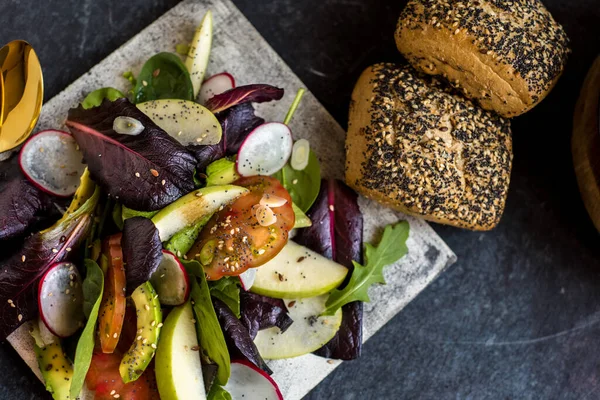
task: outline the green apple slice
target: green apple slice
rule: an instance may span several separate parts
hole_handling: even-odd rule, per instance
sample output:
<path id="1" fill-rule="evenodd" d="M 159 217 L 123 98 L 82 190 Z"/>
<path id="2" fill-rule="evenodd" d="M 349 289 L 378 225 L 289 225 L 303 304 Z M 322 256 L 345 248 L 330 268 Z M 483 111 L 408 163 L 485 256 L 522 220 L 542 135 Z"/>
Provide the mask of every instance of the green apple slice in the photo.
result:
<path id="1" fill-rule="evenodd" d="M 144 102 L 135 105 L 145 114 L 158 126 L 171 136 L 185 146 L 193 144 L 198 145 L 210 145 L 220 143 L 222 136 L 222 129 L 221 125 L 213 113 L 201 105 L 192 101 L 172 99 L 161 99 Z"/>
<path id="2" fill-rule="evenodd" d="M 168 240 L 179 231 L 194 225 L 208 215 L 212 215 L 221 208 L 225 206 L 249 191 L 242 187 L 231 185 L 222 185 L 202 188 L 191 192 L 165 207 L 154 216 L 152 220 L 158 230 L 160 239 L 163 242 Z"/>
<path id="3" fill-rule="evenodd" d="M 184 304 L 171 310 L 163 326 L 161 337 L 156 354 L 155 371 L 159 393 L 162 400 L 180 400 L 188 398 L 192 394 L 195 399 L 202 400 L 206 399 L 198 342 L 192 309 L 189 301 Z"/>
<path id="4" fill-rule="evenodd" d="M 201 87 L 208 64 L 211 49 L 213 24 L 212 12 L 209 9 L 206 13 L 196 31 L 186 59 L 185 64 L 189 72 L 193 87 L 194 98 L 197 97 Z"/>
<path id="5" fill-rule="evenodd" d="M 278 327 L 274 327 L 259 331 L 254 341 L 262 357 L 266 359 L 281 359 L 295 357 L 310 353 L 320 348 L 332 339 L 339 329 L 342 319 L 342 313 L 340 309 L 332 316 L 318 316 L 323 312 L 328 295 L 323 295 L 315 297 L 298 299 L 283 299 L 294 322 L 283 334 Z"/>
<path id="6" fill-rule="evenodd" d="M 290 240 L 281 251 L 273 259 L 256 269 L 256 278 L 250 291 L 259 294 L 275 298 L 304 298 L 316 296 L 326 293 L 339 286 L 345 278 L 348 272 L 347 268 L 330 260 L 311 250 Z"/>

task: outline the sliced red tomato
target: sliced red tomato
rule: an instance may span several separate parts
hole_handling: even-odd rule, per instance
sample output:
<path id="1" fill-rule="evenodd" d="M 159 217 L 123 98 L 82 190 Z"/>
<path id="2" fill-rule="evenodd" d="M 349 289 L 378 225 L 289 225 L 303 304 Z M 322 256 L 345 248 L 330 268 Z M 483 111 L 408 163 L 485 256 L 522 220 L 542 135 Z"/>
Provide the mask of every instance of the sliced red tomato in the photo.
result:
<path id="1" fill-rule="evenodd" d="M 294 227 L 295 219 L 291 197 L 287 191 L 276 179 L 265 176 L 254 176 L 240 179 L 233 184 L 248 188 L 250 192 L 239 198 L 232 204 L 214 215 L 202 231 L 197 241 L 188 253 L 186 257 L 196 259 L 202 263 L 209 280 L 216 280 L 225 275 L 232 276 L 238 275 L 249 268 L 258 267 L 275 257 L 287 242 L 290 230 Z M 267 211 L 261 203 L 261 199 L 271 205 Z M 280 203 L 285 200 L 284 204 L 275 204 Z M 269 214 L 266 218 L 265 211 Z"/>
<path id="2" fill-rule="evenodd" d="M 93 355 L 91 364 L 86 377 L 87 388 L 95 392 L 94 400 L 114 400 L 117 393 L 120 400 L 138 400 L 159 399 L 154 376 L 154 370 L 153 366 L 149 366 L 138 380 L 125 384 L 123 382 L 119 372 L 119 366 L 123 355 L 119 352 L 108 354 L 96 351 Z"/>
<path id="3" fill-rule="evenodd" d="M 108 261 L 106 273 L 103 297 L 100 309 L 98 330 L 101 348 L 104 353 L 113 353 L 118 343 L 122 330 L 125 313 L 126 303 L 125 289 L 126 285 L 125 274 L 121 244 L 121 234 L 117 234 L 106 239 L 103 245 L 103 253 L 106 257 Z"/>

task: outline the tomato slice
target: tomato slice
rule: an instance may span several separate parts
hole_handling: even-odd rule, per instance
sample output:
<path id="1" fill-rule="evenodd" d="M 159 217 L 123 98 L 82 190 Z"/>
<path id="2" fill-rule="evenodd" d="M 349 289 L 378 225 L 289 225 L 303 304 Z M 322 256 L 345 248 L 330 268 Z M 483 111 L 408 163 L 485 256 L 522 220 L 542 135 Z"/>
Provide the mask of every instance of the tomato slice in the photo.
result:
<path id="1" fill-rule="evenodd" d="M 254 176 L 240 179 L 232 184 L 248 188 L 249 192 L 213 216 L 200 234 L 198 239 L 186 256 L 190 259 L 197 259 L 203 266 L 209 280 L 216 280 L 224 276 L 237 276 L 249 268 L 259 267 L 276 256 L 287 242 L 290 230 L 294 227 L 295 219 L 291 198 L 288 192 L 276 179 L 265 176 Z M 267 199 L 284 199 L 286 204 L 269 207 L 275 217 L 274 222 L 265 227 L 265 219 L 257 218 L 257 210 L 263 197 Z"/>
<path id="2" fill-rule="evenodd" d="M 107 354 L 97 351 L 95 351 L 92 357 L 92 361 L 86 377 L 87 388 L 95 392 L 94 400 L 114 400 L 117 393 L 119 400 L 138 400 L 159 399 L 158 393 L 154 377 L 154 370 L 153 366 L 149 366 L 138 380 L 125 384 L 123 382 L 119 372 L 119 367 L 123 353 L 118 352 Z"/>
<path id="3" fill-rule="evenodd" d="M 108 260 L 103 297 L 100 309 L 99 322 L 99 336 L 101 348 L 104 353 L 113 353 L 119 341 L 123 325 L 126 306 L 125 286 L 126 284 L 122 250 L 121 247 L 121 233 L 110 237 L 105 240 L 103 253 Z"/>

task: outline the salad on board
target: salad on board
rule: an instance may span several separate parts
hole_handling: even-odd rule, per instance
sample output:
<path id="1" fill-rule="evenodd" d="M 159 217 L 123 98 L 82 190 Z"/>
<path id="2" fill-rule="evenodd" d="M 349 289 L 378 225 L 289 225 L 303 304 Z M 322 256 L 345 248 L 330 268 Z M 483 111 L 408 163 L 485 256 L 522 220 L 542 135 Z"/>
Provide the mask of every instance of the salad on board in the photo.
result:
<path id="1" fill-rule="evenodd" d="M 385 227 L 378 245 L 365 244 L 363 253 L 362 218 L 355 193 L 340 180 L 322 179 L 318 158 L 306 139 L 295 139 L 288 125 L 304 93 L 301 89 L 282 122 L 266 121 L 256 115 L 252 104 L 280 100 L 284 90 L 267 84 L 236 85 L 234 77 L 224 72 L 205 79 L 212 39 L 212 14 L 208 11 L 189 46 L 177 46 L 180 54 L 163 52 L 149 58 L 137 76 L 126 72 L 132 88 L 127 94 L 112 88 L 94 89 L 66 118 L 67 131 L 47 130 L 31 136 L 14 156 L 0 163 L 0 339 L 4 339 L 29 320 L 40 372 L 53 399 L 283 399 L 266 360 L 296 357 L 310 353 L 332 359 L 353 360 L 361 353 L 363 302 L 369 301 L 368 287 L 384 282 L 383 268 L 407 254 L 408 222 Z"/>

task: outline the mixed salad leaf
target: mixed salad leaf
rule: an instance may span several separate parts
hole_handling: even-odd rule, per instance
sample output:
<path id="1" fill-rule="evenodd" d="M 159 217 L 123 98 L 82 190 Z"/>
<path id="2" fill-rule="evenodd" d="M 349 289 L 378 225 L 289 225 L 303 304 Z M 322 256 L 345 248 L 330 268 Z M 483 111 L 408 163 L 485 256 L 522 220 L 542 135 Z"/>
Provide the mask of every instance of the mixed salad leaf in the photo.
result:
<path id="1" fill-rule="evenodd" d="M 40 330 L 33 331 L 39 363 L 48 389 L 56 400 L 75 398 L 88 389 L 98 398 L 148 399 L 181 398 L 187 387 L 177 374 L 178 368 L 194 378 L 197 390 L 203 377 L 205 393 L 197 393 L 199 399 L 283 398 L 265 360 L 311 353 L 341 360 L 355 359 L 361 352 L 363 301 L 368 301 L 368 287 L 384 282 L 382 269 L 405 255 L 409 228 L 406 221 L 386 228 L 378 246 L 367 245 L 363 261 L 363 222 L 357 195 L 340 180 L 322 180 L 317 153 L 305 139 L 296 140 L 288 125 L 300 104 L 305 89 L 299 90 L 282 124 L 257 117 L 253 104 L 282 99 L 284 90 L 268 84 L 235 85 L 235 79 L 225 71 L 203 81 L 212 42 L 212 15 L 209 11 L 197 31 L 184 63 L 178 54 L 158 53 L 147 61 L 136 79 L 130 71 L 124 74 L 134 88 L 126 94 L 109 86 L 93 91 L 68 114 L 66 125 L 72 134 L 55 130 L 55 137 L 74 144 L 54 153 L 55 160 L 85 160 L 77 173 L 57 172 L 56 194 L 65 193 L 59 182 L 71 182 L 83 171 L 81 183 L 67 208 L 57 197 L 38 189 L 37 177 L 22 174 L 14 160 L 0 163 L 0 341 L 26 321 L 39 317 Z M 45 317 L 47 307 L 58 297 L 71 314 L 61 320 L 69 329 L 56 331 Z M 45 278 L 54 270 L 56 278 L 50 294 Z M 55 357 L 65 366 L 62 371 L 47 367 Z M 32 156 L 31 147 L 23 146 L 22 154 Z M 183 337 L 195 345 L 182 345 Z M 41 150 L 35 157 L 48 156 Z"/>

